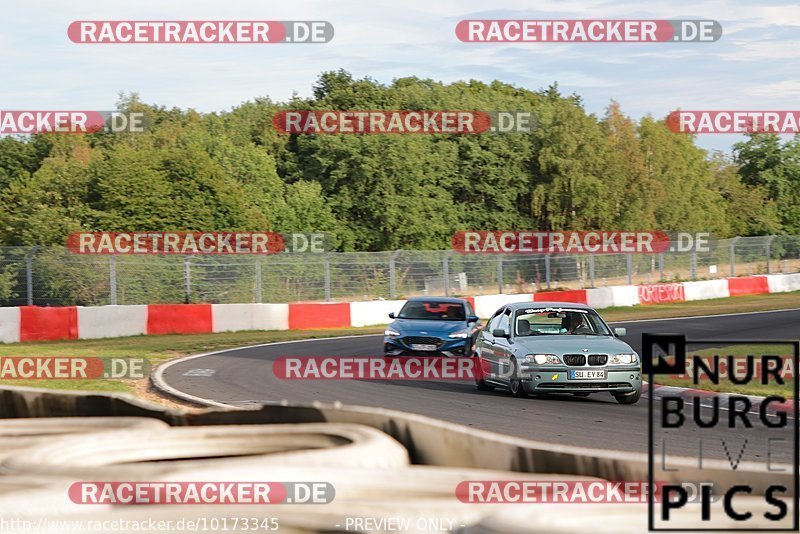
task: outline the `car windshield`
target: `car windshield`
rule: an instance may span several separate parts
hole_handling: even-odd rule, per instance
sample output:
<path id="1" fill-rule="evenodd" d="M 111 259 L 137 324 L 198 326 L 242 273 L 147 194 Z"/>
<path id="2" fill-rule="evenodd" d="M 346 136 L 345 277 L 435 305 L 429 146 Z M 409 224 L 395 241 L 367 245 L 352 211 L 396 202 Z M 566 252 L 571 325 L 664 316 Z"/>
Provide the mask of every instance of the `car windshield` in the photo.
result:
<path id="1" fill-rule="evenodd" d="M 463 304 L 458 303 L 437 301 L 432 300 L 430 301 L 408 301 L 401 310 L 398 317 L 402 319 L 441 320 L 464 321 L 466 317 Z"/>
<path id="2" fill-rule="evenodd" d="M 600 335 L 604 336 L 613 335 L 594 310 L 562 308 L 535 308 L 517 311 L 515 318 L 515 335 L 519 337 L 543 335 Z"/>

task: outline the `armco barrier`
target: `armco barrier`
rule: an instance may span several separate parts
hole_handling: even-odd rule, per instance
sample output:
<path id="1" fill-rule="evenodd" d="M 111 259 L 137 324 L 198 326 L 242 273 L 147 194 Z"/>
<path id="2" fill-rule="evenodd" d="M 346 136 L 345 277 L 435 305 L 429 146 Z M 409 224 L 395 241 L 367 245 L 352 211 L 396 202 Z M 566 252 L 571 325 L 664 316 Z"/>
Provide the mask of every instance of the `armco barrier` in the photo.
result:
<path id="1" fill-rule="evenodd" d="M 188 304 L 180 305 L 158 304 L 158 305 L 148 305 L 147 334 L 162 334 L 209 333 L 213 332 L 212 323 L 212 309 L 210 304 Z"/>
<path id="2" fill-rule="evenodd" d="M 148 306 L 144 305 L 129 305 L 121 306 L 77 307 L 79 338 L 84 339 L 119 337 L 147 334 Z"/>
<path id="3" fill-rule="evenodd" d="M 385 324 L 391 320 L 387 317 L 389 313 L 398 313 L 406 301 L 404 300 L 381 300 L 375 301 L 354 302 L 350 303 L 350 326 L 357 327 Z"/>
<path id="4" fill-rule="evenodd" d="M 564 291 L 558 291 L 538 292 L 533 295 L 535 302 L 543 302 L 547 301 L 566 302 L 587 304 L 587 290 L 566 290 Z"/>
<path id="5" fill-rule="evenodd" d="M 719 298 L 726 298 L 730 296 L 728 280 L 723 279 L 721 280 L 695 281 L 687 282 L 683 282 L 684 290 L 684 296 L 686 301 L 691 301 L 712 299 Z"/>
<path id="6" fill-rule="evenodd" d="M 339 303 L 289 303 L 289 330 L 297 330 L 321 328 L 334 328 L 347 327 L 351 326 L 350 303 L 344 302 Z"/>
<path id="7" fill-rule="evenodd" d="M 405 300 L 381 300 L 356 302 L 269 304 L 209 304 L 48 308 L 30 307 L 0 308 L 0 342 L 5 343 L 34 340 L 73 339 L 77 337 L 84 339 L 146 334 L 201 333 L 252 330 L 275 330 L 356 327 L 385 324 L 389 322 L 388 313 L 399 311 Z M 749 294 L 790 292 L 800 290 L 800 273 L 796 273 L 637 286 L 631 285 L 562 291 L 546 291 L 533 294 L 498 294 L 467 297 L 478 315 L 485 319 L 505 304 L 529 301 L 547 301 L 585 303 L 596 308 L 620 307 L 660 302 L 693 301 Z"/>
<path id="8" fill-rule="evenodd" d="M 76 307 L 48 307 L 24 306 L 19 308 L 20 312 L 20 341 L 35 341 L 69 339 L 76 339 L 78 335 L 78 320 Z"/>
<path id="9" fill-rule="evenodd" d="M 752 294 L 762 294 L 769 293 L 769 286 L 767 276 L 751 276 L 753 277 L 729 278 L 728 281 L 730 296 L 738 296 Z"/>
<path id="10" fill-rule="evenodd" d="M 289 330 L 289 304 L 211 304 L 213 331 L 218 332 L 250 330 Z"/>

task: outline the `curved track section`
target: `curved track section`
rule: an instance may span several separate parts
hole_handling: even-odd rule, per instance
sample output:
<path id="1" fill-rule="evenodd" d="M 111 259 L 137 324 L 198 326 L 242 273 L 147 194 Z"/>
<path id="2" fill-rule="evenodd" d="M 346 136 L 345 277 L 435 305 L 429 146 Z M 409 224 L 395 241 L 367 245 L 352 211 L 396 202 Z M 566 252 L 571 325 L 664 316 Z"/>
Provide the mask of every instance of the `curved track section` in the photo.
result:
<path id="1" fill-rule="evenodd" d="M 515 399 L 505 389 L 487 393 L 477 391 L 472 383 L 419 381 L 364 381 L 340 380 L 280 381 L 273 376 L 272 363 L 279 356 L 381 356 L 381 336 L 358 336 L 272 344 L 234 349 L 177 361 L 162 370 L 162 378 L 171 387 L 181 392 L 205 399 L 231 405 L 283 401 L 305 403 L 316 401 L 381 407 L 425 415 L 477 428 L 540 441 L 585 447 L 646 452 L 648 415 L 646 398 L 632 406 L 619 405 L 610 395 L 600 394 L 585 398 L 562 396 L 544 399 Z M 626 322 L 629 343 L 638 351 L 642 333 L 684 333 L 690 339 L 790 339 L 800 337 L 800 309 L 730 315 Z M 680 429 L 671 454 L 695 456 L 698 437 L 687 429 Z M 706 455 L 724 457 L 722 448 L 708 447 Z M 732 437 L 737 432 L 719 429 L 719 438 Z"/>

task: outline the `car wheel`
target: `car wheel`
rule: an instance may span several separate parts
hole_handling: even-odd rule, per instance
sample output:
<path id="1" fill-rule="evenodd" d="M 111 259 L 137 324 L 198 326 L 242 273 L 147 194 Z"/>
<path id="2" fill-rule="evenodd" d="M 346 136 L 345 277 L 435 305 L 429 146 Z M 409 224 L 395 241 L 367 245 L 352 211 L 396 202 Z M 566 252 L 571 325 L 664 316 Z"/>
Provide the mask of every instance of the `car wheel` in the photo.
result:
<path id="1" fill-rule="evenodd" d="M 638 402 L 641 396 L 642 392 L 641 385 L 638 389 L 631 393 L 619 395 L 614 395 L 615 399 L 621 404 L 634 404 Z"/>
<path id="2" fill-rule="evenodd" d="M 577 393 L 573 393 L 574 396 L 579 397 L 587 397 L 591 394 L 587 392 L 579 392 Z"/>
<path id="3" fill-rule="evenodd" d="M 482 376 L 481 361 L 477 354 L 473 354 L 474 361 L 477 362 L 477 367 L 474 372 L 475 372 L 475 380 L 476 388 L 480 391 L 494 391 L 494 386 L 490 385 L 484 380 L 480 377 Z"/>
<path id="4" fill-rule="evenodd" d="M 516 378 L 518 374 L 518 365 L 516 359 L 512 358 L 511 361 L 511 376 L 509 379 L 509 388 L 513 396 L 519 398 L 523 398 L 528 396 L 525 390 L 521 379 Z"/>

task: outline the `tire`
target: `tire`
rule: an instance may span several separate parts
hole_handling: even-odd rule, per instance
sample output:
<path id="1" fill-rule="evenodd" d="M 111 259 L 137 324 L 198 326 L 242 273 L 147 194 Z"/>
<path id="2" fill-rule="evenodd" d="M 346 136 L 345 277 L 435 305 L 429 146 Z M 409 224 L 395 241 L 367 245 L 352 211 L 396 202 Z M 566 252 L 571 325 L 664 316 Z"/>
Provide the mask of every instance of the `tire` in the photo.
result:
<path id="1" fill-rule="evenodd" d="M 521 380 L 514 378 L 518 373 L 518 365 L 516 359 L 512 357 L 512 373 L 509 379 L 509 389 L 512 395 L 517 398 L 525 398 L 529 396 L 526 392 Z"/>
<path id="2" fill-rule="evenodd" d="M 631 393 L 620 395 L 614 395 L 614 396 L 618 403 L 627 405 L 636 403 L 640 400 L 642 393 L 642 389 L 641 387 Z"/>
<path id="3" fill-rule="evenodd" d="M 495 386 L 490 385 L 484 380 L 480 378 L 479 370 L 475 370 L 476 374 L 475 380 L 476 388 L 480 391 L 493 391 Z M 480 360 L 477 354 L 473 354 L 472 356 L 475 360 L 480 366 Z"/>

